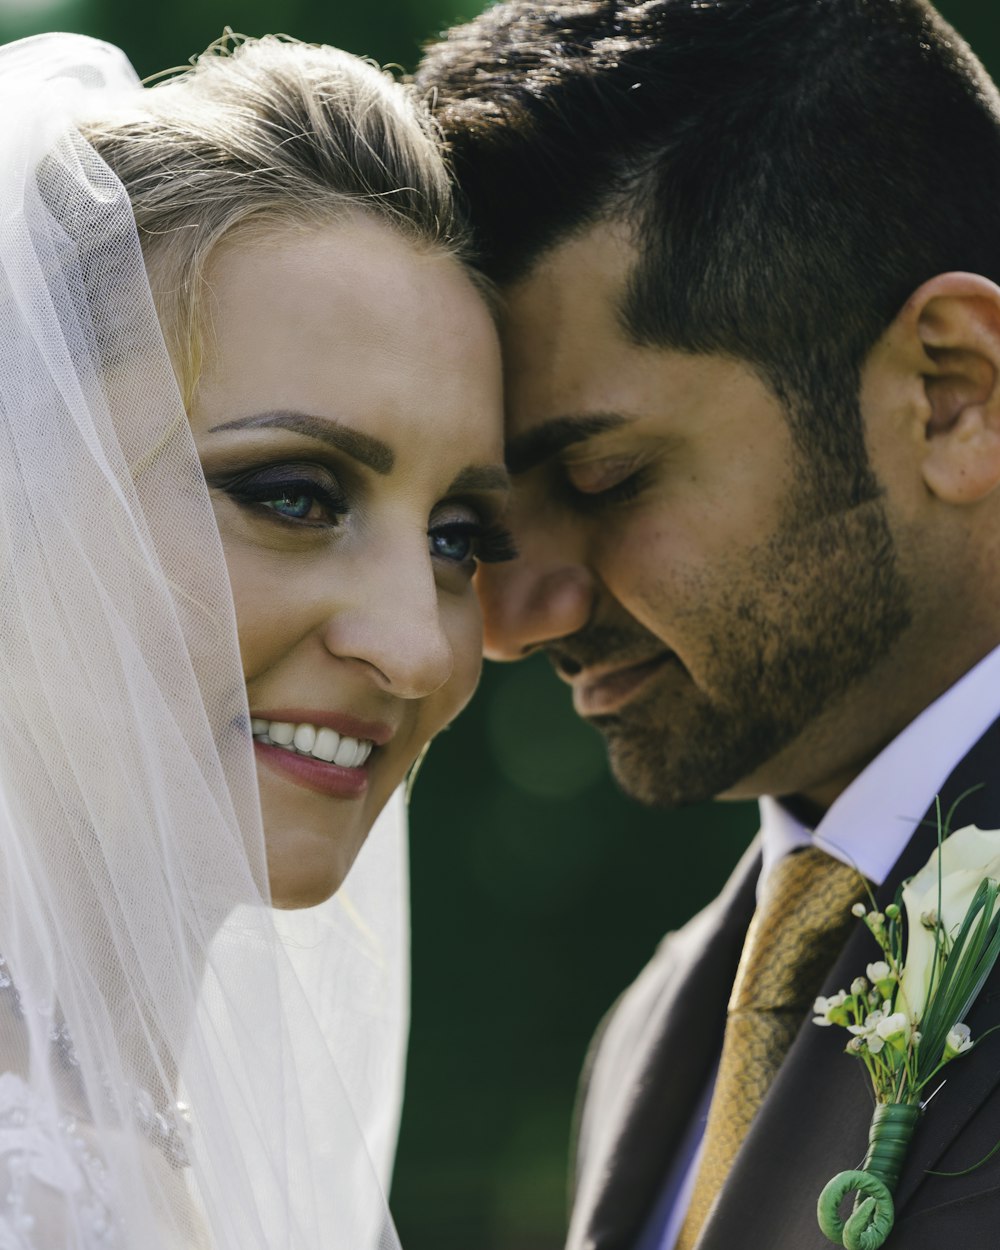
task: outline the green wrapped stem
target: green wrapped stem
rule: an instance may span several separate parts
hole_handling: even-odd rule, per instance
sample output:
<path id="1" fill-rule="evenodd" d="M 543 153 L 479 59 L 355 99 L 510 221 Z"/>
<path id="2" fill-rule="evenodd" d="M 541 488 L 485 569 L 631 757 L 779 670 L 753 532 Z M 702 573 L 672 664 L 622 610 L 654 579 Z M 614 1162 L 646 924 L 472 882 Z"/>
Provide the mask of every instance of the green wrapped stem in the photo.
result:
<path id="1" fill-rule="evenodd" d="M 869 1145 L 862 1170 L 880 1179 L 891 1194 L 894 1193 L 921 1111 L 920 1104 L 897 1104 L 878 1105 L 873 1115 L 869 1133 Z"/>
<path id="2" fill-rule="evenodd" d="M 918 1104 L 878 1105 L 873 1116 L 869 1134 L 869 1146 L 862 1170 L 841 1172 L 829 1182 L 821 1193 L 817 1206 L 818 1221 L 823 1234 L 846 1250 L 878 1250 L 888 1237 L 894 1222 L 894 1208 L 892 1198 L 921 1110 Z M 852 1191 L 859 1193 L 853 1213 L 845 1220 L 840 1217 L 839 1208 L 844 1198 Z"/>

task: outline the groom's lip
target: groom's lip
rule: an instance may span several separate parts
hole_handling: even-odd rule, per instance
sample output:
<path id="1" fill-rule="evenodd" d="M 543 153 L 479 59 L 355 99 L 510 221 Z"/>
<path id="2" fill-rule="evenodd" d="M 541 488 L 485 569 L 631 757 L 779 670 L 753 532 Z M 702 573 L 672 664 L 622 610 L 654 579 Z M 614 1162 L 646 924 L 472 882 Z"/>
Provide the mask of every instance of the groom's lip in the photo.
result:
<path id="1" fill-rule="evenodd" d="M 646 685 L 656 677 L 664 666 L 677 658 L 673 651 L 664 651 L 642 662 L 609 670 L 605 668 L 597 672 L 585 670 L 573 680 L 573 701 L 576 712 L 582 717 L 596 716 L 615 712 L 639 694 Z"/>

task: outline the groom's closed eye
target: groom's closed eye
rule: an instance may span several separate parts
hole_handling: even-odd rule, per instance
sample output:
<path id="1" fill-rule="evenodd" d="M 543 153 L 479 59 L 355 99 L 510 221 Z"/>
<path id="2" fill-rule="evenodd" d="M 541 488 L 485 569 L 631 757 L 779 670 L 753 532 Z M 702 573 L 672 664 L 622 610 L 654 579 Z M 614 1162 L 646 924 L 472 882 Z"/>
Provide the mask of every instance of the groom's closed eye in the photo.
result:
<path id="1" fill-rule="evenodd" d="M 618 413 L 597 413 L 584 416 L 570 416 L 555 418 L 509 439 L 505 451 L 506 464 L 511 475 L 523 474 L 554 458 L 568 447 L 629 423 L 630 418 Z"/>
<path id="2" fill-rule="evenodd" d="M 594 505 L 615 502 L 622 502 L 635 497 L 643 487 L 649 467 L 649 455 L 643 451 L 628 454 L 614 455 L 585 461 L 566 463 L 562 465 L 567 485 L 580 502 Z"/>

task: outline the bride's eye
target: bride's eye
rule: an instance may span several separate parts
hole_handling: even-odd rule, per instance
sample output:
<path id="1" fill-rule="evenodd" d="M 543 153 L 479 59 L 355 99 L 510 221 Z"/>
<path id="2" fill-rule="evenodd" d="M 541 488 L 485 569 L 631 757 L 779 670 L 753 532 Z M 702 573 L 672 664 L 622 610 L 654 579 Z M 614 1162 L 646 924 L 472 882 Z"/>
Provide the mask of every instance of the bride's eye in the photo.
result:
<path id="1" fill-rule="evenodd" d="M 486 521 L 474 515 L 468 515 L 461 518 L 442 520 L 432 525 L 428 531 L 429 546 L 432 557 L 457 566 L 466 566 L 471 571 L 477 563 L 491 563 L 514 559 L 517 554 L 512 537 L 507 529 L 498 522 Z"/>
<path id="2" fill-rule="evenodd" d="M 292 490 L 288 490 L 279 498 L 261 500 L 261 505 L 290 520 L 303 521 L 307 520 L 316 521 L 323 519 L 322 503 L 311 493 L 292 494 Z"/>
<path id="3" fill-rule="evenodd" d="M 240 507 L 268 516 L 278 523 L 311 527 L 335 526 L 348 510 L 348 504 L 339 484 L 330 472 L 321 466 L 281 465 L 245 473 L 219 484 Z"/>
<path id="4" fill-rule="evenodd" d="M 475 550 L 475 536 L 470 527 L 462 525 L 450 525 L 433 530 L 429 534 L 431 551 L 433 555 L 458 563 L 461 563 L 472 558 Z"/>

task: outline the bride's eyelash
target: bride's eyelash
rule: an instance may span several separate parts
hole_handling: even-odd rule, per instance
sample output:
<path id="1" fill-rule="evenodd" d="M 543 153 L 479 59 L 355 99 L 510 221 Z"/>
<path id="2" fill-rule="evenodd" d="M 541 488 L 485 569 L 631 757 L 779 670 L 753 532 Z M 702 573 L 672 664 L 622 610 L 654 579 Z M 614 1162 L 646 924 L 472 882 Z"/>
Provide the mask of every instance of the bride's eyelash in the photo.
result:
<path id="1" fill-rule="evenodd" d="M 302 528 L 314 528 L 336 524 L 350 509 L 349 501 L 330 472 L 317 466 L 283 464 L 276 466 L 266 466 L 230 475 L 214 475 L 209 480 L 212 486 L 223 490 L 239 506 L 250 509 L 277 524 Z M 472 545 L 471 557 L 480 563 L 499 563 L 517 558 L 518 552 L 510 531 L 497 519 L 474 520 L 470 518 L 439 523 L 430 527 L 429 534 L 467 538 Z M 268 505 L 282 501 L 291 507 L 307 500 L 321 507 L 325 515 L 320 519 L 286 514 Z"/>
<path id="2" fill-rule="evenodd" d="M 311 471 L 304 466 L 287 466 L 258 469 L 211 483 L 222 489 L 239 505 L 264 514 L 277 523 L 306 527 L 334 523 L 349 510 L 349 503 L 338 485 L 329 473 L 318 469 Z M 284 514 L 267 505 L 282 500 L 290 504 L 299 499 L 310 499 L 324 510 L 324 520 L 311 520 Z"/>
<path id="3" fill-rule="evenodd" d="M 499 522 L 490 522 L 479 525 L 476 537 L 476 559 L 482 563 L 501 563 L 515 559 L 519 554 L 513 536 L 509 530 Z"/>
<path id="4" fill-rule="evenodd" d="M 454 520 L 432 525 L 428 532 L 430 537 L 439 536 L 459 537 L 471 540 L 473 546 L 472 557 L 479 563 L 499 563 L 515 559 L 519 554 L 512 535 L 500 522 L 461 520 Z"/>

